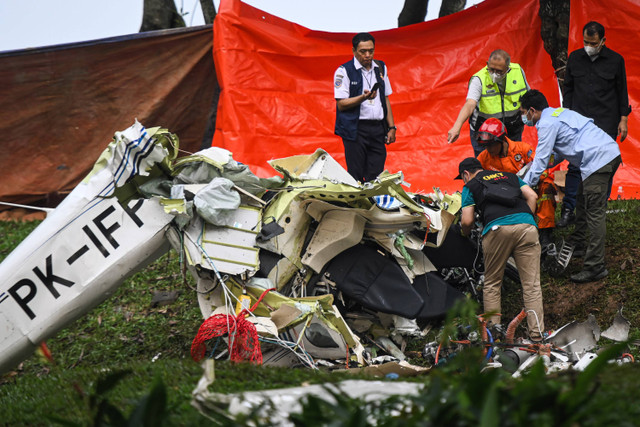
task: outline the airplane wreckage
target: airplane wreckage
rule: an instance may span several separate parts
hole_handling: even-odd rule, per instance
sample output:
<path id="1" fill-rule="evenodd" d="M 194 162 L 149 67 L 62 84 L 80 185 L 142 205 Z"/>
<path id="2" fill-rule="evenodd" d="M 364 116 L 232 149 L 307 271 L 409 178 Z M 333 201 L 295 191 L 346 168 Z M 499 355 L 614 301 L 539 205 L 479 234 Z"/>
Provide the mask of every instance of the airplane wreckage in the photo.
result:
<path id="1" fill-rule="evenodd" d="M 213 147 L 177 160 L 178 138 L 163 128 L 146 128 L 136 121 L 129 129 L 117 133 L 90 173 L 0 265 L 0 373 L 13 368 L 49 337 L 109 297 L 124 279 L 174 247 L 197 282 L 197 302 L 205 320 L 193 342 L 191 353 L 196 362 L 205 358 L 208 342 L 220 337 L 226 341 L 226 358 L 282 366 L 342 366 L 350 362 L 364 367 L 395 359 L 395 369 L 413 371 L 425 369 L 409 365 L 397 344 L 384 333 L 374 340 L 366 332 L 379 323 L 396 336 L 422 334 L 417 322 L 441 318 L 464 293 L 449 284 L 442 273 L 448 268 L 474 263 L 478 251 L 457 233 L 448 233 L 460 208 L 460 194 L 410 194 L 403 189 L 403 174 L 383 172 L 373 183 L 359 184 L 324 150 L 268 162 L 281 176 L 258 178 L 226 150 Z M 513 339 L 519 316 L 511 324 L 501 347 L 493 347 L 494 338 L 485 327 L 481 336 L 467 337 L 479 343 L 495 367 L 510 359 L 516 376 L 537 358 L 558 369 L 587 366 L 601 333 L 594 320 L 567 325 L 539 345 Z M 627 339 L 630 324 L 620 315 L 603 336 L 622 341 Z M 457 350 L 441 349 L 437 342 L 425 344 L 424 355 L 436 364 Z M 377 347 L 390 356 L 374 359 L 364 345 Z M 472 292 L 477 293 L 481 282 L 472 284 Z"/>

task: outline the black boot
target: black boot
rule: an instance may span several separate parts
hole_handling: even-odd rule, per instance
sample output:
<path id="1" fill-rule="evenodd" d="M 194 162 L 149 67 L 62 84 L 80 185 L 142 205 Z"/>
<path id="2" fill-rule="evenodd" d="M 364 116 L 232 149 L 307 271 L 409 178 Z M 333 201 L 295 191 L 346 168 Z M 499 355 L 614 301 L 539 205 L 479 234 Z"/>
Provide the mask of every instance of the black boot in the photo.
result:
<path id="1" fill-rule="evenodd" d="M 561 228 L 567 227 L 567 226 L 575 221 L 575 215 L 573 211 L 573 210 L 568 209 L 564 208 L 562 210 L 560 219 L 556 222 L 556 227 Z"/>
<path id="2" fill-rule="evenodd" d="M 543 250 L 544 251 L 552 242 L 553 244 L 553 238 L 552 234 L 553 230 L 552 228 L 541 228 L 543 229 L 539 229 L 539 238 L 540 244 Z"/>

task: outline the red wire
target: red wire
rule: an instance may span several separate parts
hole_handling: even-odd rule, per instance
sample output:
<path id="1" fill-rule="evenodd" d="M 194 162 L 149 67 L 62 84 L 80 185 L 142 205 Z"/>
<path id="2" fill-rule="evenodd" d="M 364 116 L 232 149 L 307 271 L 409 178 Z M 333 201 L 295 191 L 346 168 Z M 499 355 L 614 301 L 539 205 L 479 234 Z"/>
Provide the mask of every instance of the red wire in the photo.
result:
<path id="1" fill-rule="evenodd" d="M 257 306 L 262 300 L 266 295 L 268 292 L 277 290 L 275 289 L 277 288 L 272 288 L 265 290 L 261 295 L 256 302 L 250 309 L 251 313 L 252 312 L 257 308 Z"/>
<path id="2" fill-rule="evenodd" d="M 423 246 L 426 244 L 429 230 L 430 230 L 430 219 L 427 215 L 427 214 L 423 212 L 424 215 L 427 221 L 426 229 L 425 233 L 425 237 L 422 244 Z"/>

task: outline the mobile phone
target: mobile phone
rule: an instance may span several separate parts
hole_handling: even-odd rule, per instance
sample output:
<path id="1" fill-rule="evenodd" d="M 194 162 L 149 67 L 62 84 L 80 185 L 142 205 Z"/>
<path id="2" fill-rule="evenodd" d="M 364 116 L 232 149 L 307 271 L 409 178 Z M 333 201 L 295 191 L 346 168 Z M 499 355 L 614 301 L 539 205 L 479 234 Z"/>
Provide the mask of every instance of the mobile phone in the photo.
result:
<path id="1" fill-rule="evenodd" d="M 380 86 L 379 82 L 376 82 L 371 89 L 371 92 L 373 92 L 377 90 L 378 90 L 379 86 Z"/>

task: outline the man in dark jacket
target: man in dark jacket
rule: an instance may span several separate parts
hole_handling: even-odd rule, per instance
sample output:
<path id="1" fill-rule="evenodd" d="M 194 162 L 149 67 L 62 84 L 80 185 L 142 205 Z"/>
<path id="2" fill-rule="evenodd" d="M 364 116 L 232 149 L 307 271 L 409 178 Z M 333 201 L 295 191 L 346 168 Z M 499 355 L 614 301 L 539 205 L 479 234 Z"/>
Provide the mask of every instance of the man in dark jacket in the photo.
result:
<path id="1" fill-rule="evenodd" d="M 583 27 L 584 49 L 579 49 L 571 53 L 568 59 L 565 76 L 563 106 L 594 120 L 595 125 L 599 127 L 615 140 L 620 136 L 620 142 L 624 141 L 628 133 L 627 120 L 631 110 L 628 97 L 624 57 L 605 46 L 605 28 L 597 22 L 591 21 Z M 563 228 L 574 219 L 573 210 L 576 205 L 576 196 L 580 178 L 580 170 L 575 166 L 569 166 L 563 203 L 562 215 L 557 225 Z M 611 191 L 611 180 L 608 190 L 608 196 Z"/>
<path id="2" fill-rule="evenodd" d="M 536 208 L 537 194 L 513 173 L 484 170 L 476 158 L 471 157 L 463 160 L 459 166 L 459 176 L 465 183 L 462 194 L 462 207 L 461 226 L 463 234 L 468 235 L 474 223 L 476 207 L 480 214 L 484 225 L 482 243 L 485 268 L 485 281 L 483 290 L 484 312 L 490 314 L 488 320 L 494 324 L 500 324 L 501 302 L 501 286 L 507 259 L 513 255 L 520 277 L 523 291 L 524 305 L 527 312 L 528 329 L 531 340 L 540 341 L 544 330 L 544 317 L 542 295 L 540 284 L 540 259 L 541 251 L 536 224 L 533 214 Z"/>

